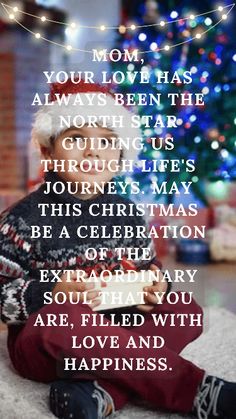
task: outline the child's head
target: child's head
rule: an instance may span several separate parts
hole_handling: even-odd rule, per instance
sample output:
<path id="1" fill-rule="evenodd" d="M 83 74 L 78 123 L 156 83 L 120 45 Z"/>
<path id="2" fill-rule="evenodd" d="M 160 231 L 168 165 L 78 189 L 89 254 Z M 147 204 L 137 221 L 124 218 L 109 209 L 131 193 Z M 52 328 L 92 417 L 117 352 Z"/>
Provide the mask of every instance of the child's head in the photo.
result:
<path id="1" fill-rule="evenodd" d="M 49 147 L 43 147 L 42 152 L 45 158 L 51 160 L 65 160 L 63 170 L 59 169 L 58 173 L 63 180 L 74 182 L 91 182 L 95 181 L 98 183 L 104 182 L 105 183 L 109 182 L 115 173 L 122 155 L 122 151 L 116 145 L 117 137 L 111 129 L 99 126 L 95 127 L 89 127 L 86 125 L 80 129 L 72 127 L 61 133 L 56 138 L 52 137 L 50 143 Z M 77 161 L 76 171 L 70 171 L 70 161 Z M 53 169 L 53 162 L 50 167 Z"/>
<path id="2" fill-rule="evenodd" d="M 51 84 L 50 104 L 45 105 L 36 113 L 32 133 L 33 140 L 37 142 L 45 158 L 51 160 L 65 160 L 65 171 L 57 171 L 61 178 L 66 181 L 108 182 L 115 175 L 114 170 L 109 170 L 108 162 L 113 161 L 118 163 L 122 158 L 130 160 L 136 159 L 137 151 L 132 148 L 132 139 L 140 136 L 140 131 L 132 126 L 132 115 L 125 107 L 117 105 L 114 98 L 107 88 L 96 84 L 88 84 L 83 81 L 76 84 L 70 80 L 62 84 L 55 83 Z M 82 160 L 88 160 L 92 163 L 98 161 L 99 170 L 103 165 L 104 171 L 97 171 L 95 167 L 84 171 L 79 170 L 79 165 Z M 119 146 L 119 137 L 125 139 L 130 137 L 130 145 L 129 150 L 121 150 Z M 69 166 L 69 160 L 78 160 L 78 170 L 74 172 L 66 170 Z M 53 163 L 51 169 L 53 170 Z"/>

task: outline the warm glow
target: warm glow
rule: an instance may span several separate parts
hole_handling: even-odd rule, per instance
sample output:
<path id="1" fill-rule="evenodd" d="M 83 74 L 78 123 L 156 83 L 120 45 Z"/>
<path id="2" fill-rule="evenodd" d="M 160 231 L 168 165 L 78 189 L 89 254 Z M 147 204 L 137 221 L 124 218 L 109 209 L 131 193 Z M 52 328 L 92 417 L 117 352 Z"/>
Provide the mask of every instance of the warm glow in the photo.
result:
<path id="1" fill-rule="evenodd" d="M 124 25 L 120 25 L 119 27 L 119 31 L 122 35 L 123 34 L 126 32 L 126 27 Z"/>

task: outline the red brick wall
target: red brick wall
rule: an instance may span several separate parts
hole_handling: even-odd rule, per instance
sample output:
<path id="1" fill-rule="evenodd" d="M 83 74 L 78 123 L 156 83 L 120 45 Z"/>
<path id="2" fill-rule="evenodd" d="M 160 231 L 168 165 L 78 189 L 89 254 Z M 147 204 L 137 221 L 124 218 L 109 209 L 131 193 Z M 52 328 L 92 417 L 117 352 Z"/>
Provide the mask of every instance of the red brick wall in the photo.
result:
<path id="1" fill-rule="evenodd" d="M 36 110 L 31 105 L 35 92 L 41 93 L 45 90 L 45 78 L 43 75 L 43 70 L 50 70 L 50 48 L 48 44 L 44 42 L 36 42 L 29 34 L 18 31 L 10 31 L 6 30 L 1 36 L 0 41 L 0 212 L 5 208 L 21 197 L 27 190 L 28 166 L 28 152 L 33 114 Z"/>
<path id="2" fill-rule="evenodd" d="M 13 191 L 20 188 L 20 179 L 17 161 L 16 138 L 15 113 L 15 73 L 14 75 L 15 60 L 12 53 L 0 53 L 0 152 L 0 190 L 9 189 Z"/>

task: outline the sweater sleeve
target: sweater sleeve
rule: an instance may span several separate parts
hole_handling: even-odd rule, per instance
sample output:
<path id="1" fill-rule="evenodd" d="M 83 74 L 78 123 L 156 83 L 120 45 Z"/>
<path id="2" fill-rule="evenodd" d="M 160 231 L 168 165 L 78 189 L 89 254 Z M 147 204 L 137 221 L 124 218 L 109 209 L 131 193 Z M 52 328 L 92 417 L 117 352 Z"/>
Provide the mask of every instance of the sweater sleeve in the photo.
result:
<path id="1" fill-rule="evenodd" d="M 158 257 L 158 253 L 157 255 L 156 250 L 153 240 L 150 238 L 146 237 L 144 238 L 135 238 L 134 241 L 133 246 L 141 249 L 144 248 L 148 248 L 149 250 L 150 258 L 148 261 L 144 261 L 140 256 L 140 259 L 134 261 L 135 265 L 136 265 L 137 269 L 144 269 L 148 270 L 149 269 L 151 264 L 155 264 L 161 271 L 162 269 L 162 264 Z M 135 217 L 134 218 L 134 224 L 136 225 L 145 226 L 146 231 L 148 232 L 149 230 L 148 224 L 143 217 L 139 216 Z M 167 289 L 166 294 L 167 294 L 171 291 L 172 287 L 172 286 L 171 282 L 167 282 Z"/>
<path id="2" fill-rule="evenodd" d="M 138 270 L 139 269 L 149 269 L 149 266 L 153 263 L 154 263 L 161 269 L 162 265 L 158 258 L 153 240 L 151 238 L 147 237 L 134 237 L 133 240 L 132 246 L 140 249 L 140 257 L 135 259 L 134 262 Z M 145 228 L 145 231 L 147 234 L 149 229 L 147 221 L 141 216 L 136 216 L 131 218 L 131 224 L 134 226 L 132 227 L 141 226 Z M 150 254 L 149 260 L 143 260 L 142 256 L 142 252 L 141 249 L 142 249 L 145 248 L 149 249 L 149 256 Z"/>
<path id="3" fill-rule="evenodd" d="M 51 282 L 44 283 L 40 283 L 38 278 L 31 277 L 28 270 L 27 270 L 32 253 L 32 244 L 28 241 L 23 239 L 22 229 L 18 232 L 16 227 L 11 225 L 6 216 L 0 223 L 0 241 L 1 245 L 0 256 L 0 304 L 1 320 L 6 323 L 10 324 L 22 322 L 26 321 L 30 314 L 39 309 L 43 306 L 44 295 L 45 291 L 51 291 L 56 284 Z"/>

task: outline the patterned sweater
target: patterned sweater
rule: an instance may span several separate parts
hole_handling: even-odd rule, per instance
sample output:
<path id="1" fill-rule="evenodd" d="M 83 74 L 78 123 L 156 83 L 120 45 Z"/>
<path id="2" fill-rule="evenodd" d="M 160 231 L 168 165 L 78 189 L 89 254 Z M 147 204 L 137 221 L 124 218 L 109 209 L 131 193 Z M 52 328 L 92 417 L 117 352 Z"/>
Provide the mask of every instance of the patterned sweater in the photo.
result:
<path id="1" fill-rule="evenodd" d="M 117 194 L 111 195 L 106 193 L 88 200 L 83 200 L 67 192 L 56 194 L 51 190 L 49 194 L 45 194 L 45 182 L 39 189 L 29 195 L 1 214 L 0 219 L 0 241 L 1 245 L 0 260 L 1 319 L 6 323 L 12 324 L 26 321 L 30 314 L 41 308 L 44 303 L 44 292 L 53 290 L 57 282 L 40 282 L 40 269 L 54 270 L 59 269 L 84 269 L 93 266 L 100 261 L 86 259 L 84 251 L 88 248 L 94 248 L 98 250 L 103 247 L 108 248 L 106 260 L 101 262 L 106 269 L 110 269 L 115 263 L 122 270 L 117 254 L 114 249 L 119 247 L 126 248 L 137 248 L 150 247 L 152 260 L 156 257 L 151 240 L 147 238 L 118 238 L 102 239 L 87 237 L 80 240 L 76 234 L 78 226 L 83 225 L 87 226 L 93 224 L 99 227 L 106 226 L 107 232 L 112 232 L 112 226 L 117 225 L 123 227 L 127 225 L 134 226 L 145 224 L 143 218 L 137 215 L 133 216 L 118 216 L 104 217 L 100 215 L 93 217 L 89 214 L 89 207 L 92 203 L 103 204 L 131 203 L 131 201 Z M 49 216 L 42 216 L 38 203 L 53 204 L 79 204 L 83 213 L 79 216 L 75 215 Z M 31 225 L 37 225 L 42 229 L 44 225 L 51 225 L 53 233 L 52 238 L 31 238 Z M 46 176 L 46 180 L 54 183 L 62 179 L 56 173 L 50 172 Z M 63 226 L 67 228 L 71 238 L 62 237 L 58 239 Z M 137 266 L 144 261 L 136 260 L 134 262 Z"/>

